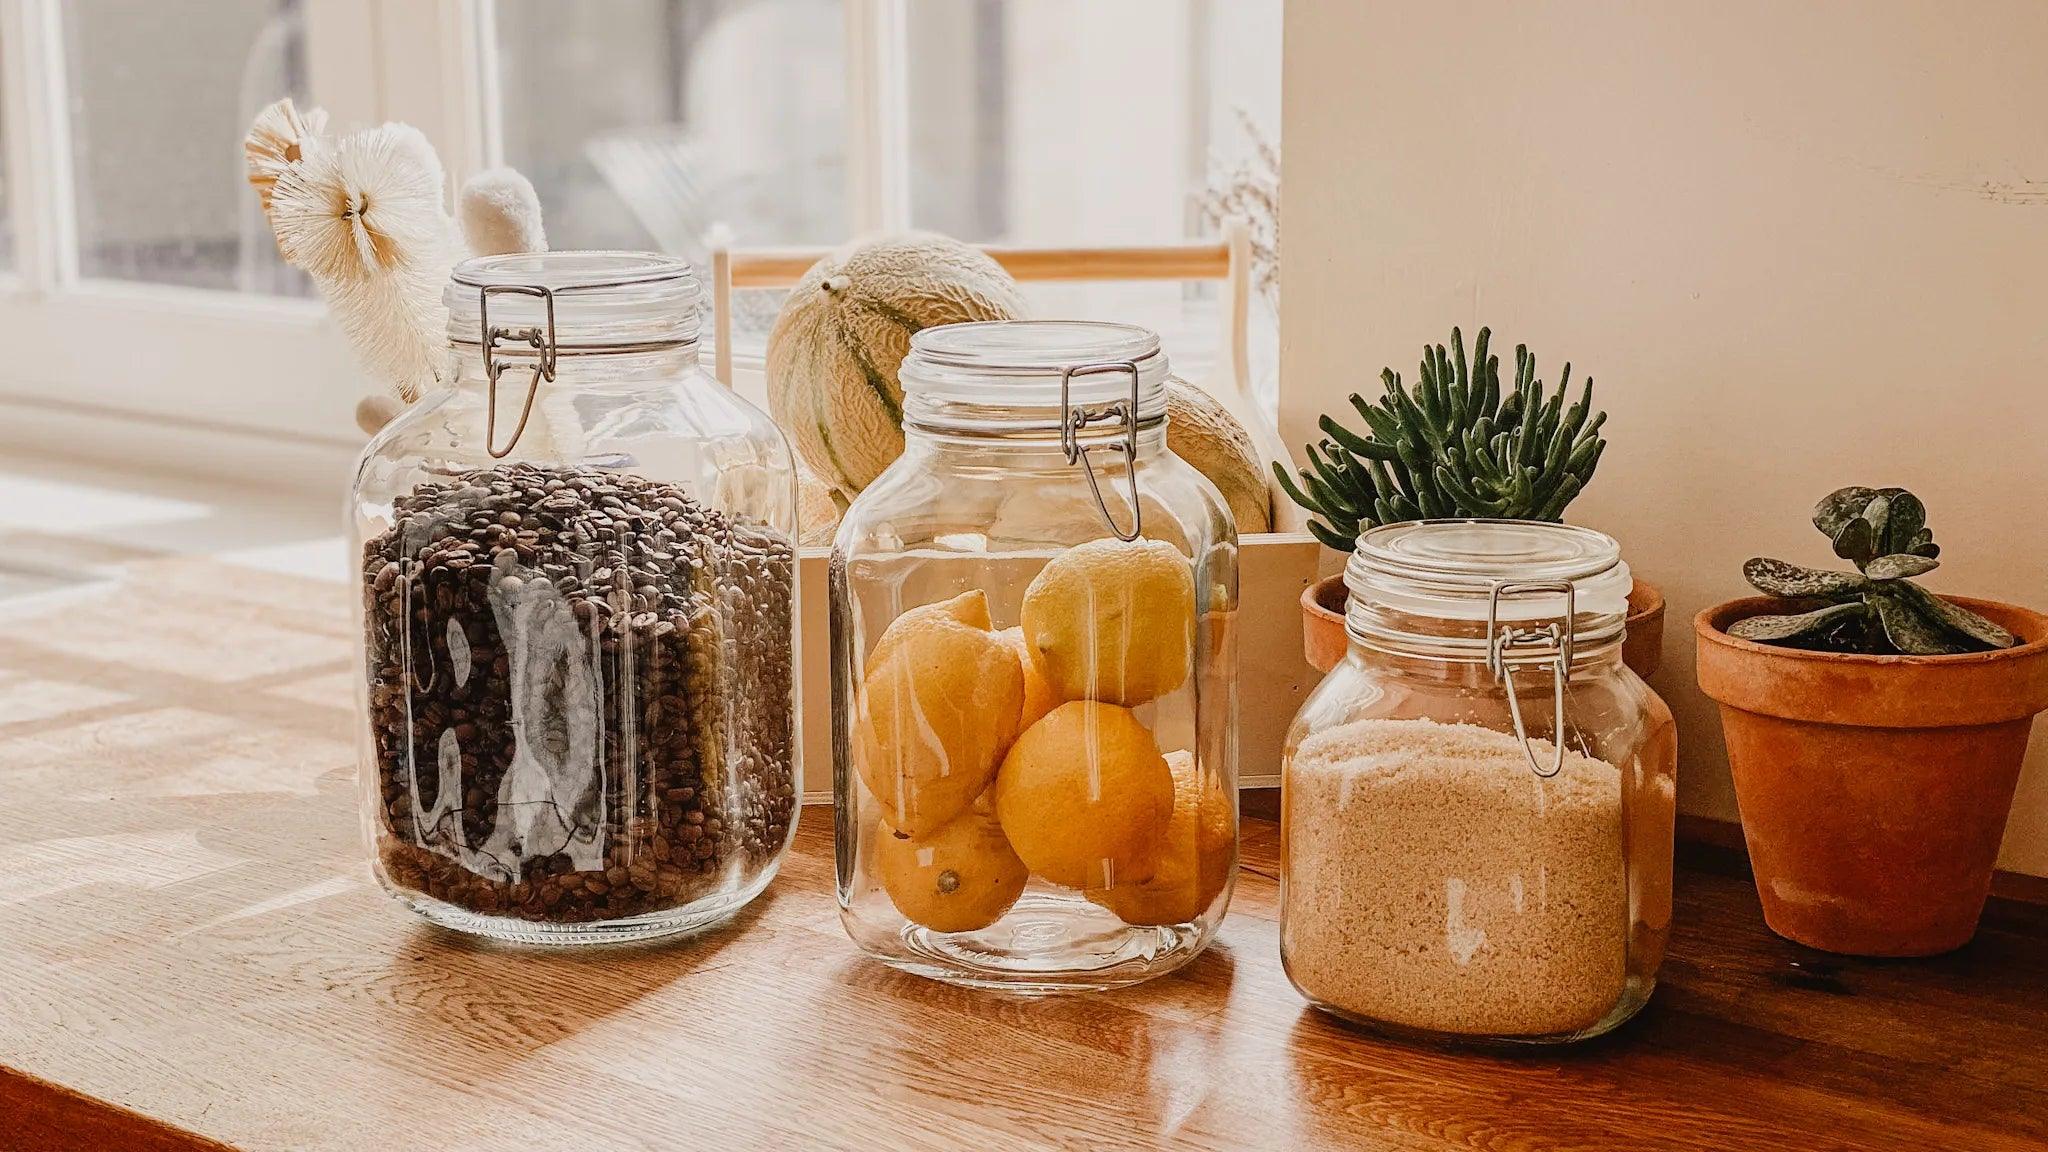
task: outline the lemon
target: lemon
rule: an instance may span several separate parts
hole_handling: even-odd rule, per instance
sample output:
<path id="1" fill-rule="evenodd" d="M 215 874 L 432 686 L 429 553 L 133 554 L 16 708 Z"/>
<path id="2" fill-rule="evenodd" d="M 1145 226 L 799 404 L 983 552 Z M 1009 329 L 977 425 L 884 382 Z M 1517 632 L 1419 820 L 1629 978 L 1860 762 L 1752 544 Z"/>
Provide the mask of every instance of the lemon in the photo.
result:
<path id="1" fill-rule="evenodd" d="M 884 823 L 877 826 L 873 850 L 873 869 L 897 910 L 913 922 L 941 933 L 975 931 L 995 923 L 1017 901 L 1028 881 L 1028 870 L 1009 845 L 989 804 L 977 803 L 926 837 L 911 838 Z"/>
<path id="2" fill-rule="evenodd" d="M 1132 925 L 1163 925 L 1183 923 L 1197 918 L 1227 885 L 1234 863 L 1235 835 L 1228 796 L 1218 782 L 1204 780 L 1191 753 L 1178 750 L 1165 755 L 1174 783 L 1174 808 L 1150 879 L 1089 892 L 1087 898 L 1110 909 L 1121 919 Z"/>
<path id="3" fill-rule="evenodd" d="M 1025 643 L 1021 626 L 1016 626 L 997 633 L 1017 652 L 1023 670 L 1024 694 L 1019 731 L 1029 727 L 1048 713 L 1062 701 L 1037 668 Z"/>
<path id="4" fill-rule="evenodd" d="M 871 652 L 857 698 L 853 751 L 855 767 L 890 826 L 911 837 L 927 836 L 963 812 L 988 786 L 1004 754 L 1019 731 L 1024 691 L 1023 669 L 1014 649 L 991 630 L 985 594 L 974 590 L 951 600 L 906 611 L 892 622 Z"/>
<path id="5" fill-rule="evenodd" d="M 1187 678 L 1194 617 L 1194 585 L 1190 561 L 1166 541 L 1102 539 L 1067 549 L 1046 565 L 1028 586 L 1022 604 L 1022 631 L 1036 667 L 1062 700 L 1092 700 L 1134 707 L 1179 687 Z"/>
<path id="6" fill-rule="evenodd" d="M 1060 705 L 1020 735 L 1000 766 L 995 787 L 996 812 L 1011 846 L 1032 872 L 1051 882 L 1081 889 L 1105 888 L 1146 879 L 1159 856 L 1174 804 L 1174 781 L 1150 731 L 1128 710 L 1119 706 L 1083 701 Z"/>

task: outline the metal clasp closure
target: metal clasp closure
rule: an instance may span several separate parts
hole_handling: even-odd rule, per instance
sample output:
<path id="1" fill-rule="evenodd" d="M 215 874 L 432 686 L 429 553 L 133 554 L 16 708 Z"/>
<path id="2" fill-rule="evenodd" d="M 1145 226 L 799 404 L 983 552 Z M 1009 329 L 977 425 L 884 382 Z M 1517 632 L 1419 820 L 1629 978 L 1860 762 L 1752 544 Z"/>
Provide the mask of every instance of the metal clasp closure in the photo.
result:
<path id="1" fill-rule="evenodd" d="M 1515 732 L 1533 771 L 1540 778 L 1549 779 L 1561 772 L 1565 755 L 1565 695 L 1570 672 L 1575 624 L 1575 585 L 1569 580 L 1549 581 L 1501 581 L 1493 583 L 1489 594 L 1487 624 L 1487 667 L 1505 689 Z M 1553 761 L 1547 772 L 1529 747 L 1529 738 L 1511 675 L 1507 651 L 1512 645 L 1529 644 L 1557 648 L 1553 665 L 1554 693 Z M 1557 620 L 1540 627 L 1502 627 L 1498 616 L 1502 596 L 1514 593 L 1561 593 L 1566 603 L 1561 625 Z"/>
<path id="2" fill-rule="evenodd" d="M 541 285 L 493 284 L 480 287 L 479 316 L 482 354 L 487 383 L 487 451 L 493 459 L 502 459 L 513 451 L 527 426 L 540 381 L 552 382 L 556 377 L 558 353 L 556 336 L 554 291 Z M 497 447 L 495 433 L 498 383 L 501 375 L 510 365 L 497 360 L 494 352 L 501 342 L 528 345 L 537 351 L 538 359 L 529 382 L 518 423 L 504 448 Z M 533 296 L 542 300 L 545 308 L 545 329 L 535 327 L 505 328 L 492 326 L 489 317 L 489 301 L 492 295 L 501 293 Z"/>
<path id="3" fill-rule="evenodd" d="M 1122 541 L 1134 541 L 1141 535 L 1142 511 L 1138 493 L 1136 465 L 1139 394 L 1139 369 L 1133 361 L 1111 361 L 1070 366 L 1062 370 L 1060 384 L 1061 418 L 1061 444 L 1069 464 L 1081 464 L 1092 495 L 1109 529 Z M 1128 532 L 1119 527 L 1107 504 L 1087 453 L 1096 448 L 1122 453 L 1133 518 Z M 1075 377 L 1107 373 L 1128 373 L 1130 383 L 1128 398 L 1093 409 L 1077 408 L 1070 401 L 1071 382 Z M 1085 446 L 1080 443 L 1080 431 L 1090 424 L 1120 419 L 1125 427 L 1122 441 Z"/>

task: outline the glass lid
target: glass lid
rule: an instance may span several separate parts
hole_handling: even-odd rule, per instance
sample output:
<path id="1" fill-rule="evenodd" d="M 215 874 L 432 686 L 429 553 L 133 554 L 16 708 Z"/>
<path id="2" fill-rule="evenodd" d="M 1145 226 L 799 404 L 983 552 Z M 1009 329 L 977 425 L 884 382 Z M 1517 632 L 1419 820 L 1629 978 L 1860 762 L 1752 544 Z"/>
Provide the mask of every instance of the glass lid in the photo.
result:
<path id="1" fill-rule="evenodd" d="M 1103 322 L 1030 320 L 961 323 L 924 329 L 914 334 L 899 373 L 908 418 L 977 409 L 1048 420 L 1057 428 L 1064 379 L 1072 405 L 1093 407 L 1131 400 L 1135 381 L 1138 420 L 1145 423 L 1164 415 L 1168 362 L 1156 334 L 1139 326 Z"/>
<path id="2" fill-rule="evenodd" d="M 448 312 L 448 337 L 454 344 L 479 345 L 486 310 L 491 328 L 547 328 L 551 313 L 557 347 L 598 349 L 688 343 L 697 339 L 703 290 L 687 261 L 654 252 L 553 251 L 497 255 L 469 259 L 456 266 L 443 296 Z"/>
<path id="3" fill-rule="evenodd" d="M 1500 620 L 1555 619 L 1565 612 L 1564 584 L 1570 584 L 1577 617 L 1623 617 L 1633 581 L 1616 540 L 1602 533 L 1575 525 L 1511 520 L 1427 520 L 1384 525 L 1362 533 L 1346 569 L 1346 584 L 1354 604 L 1415 617 L 1484 622 L 1494 610 Z M 1495 609 L 1495 588 L 1501 589 Z"/>

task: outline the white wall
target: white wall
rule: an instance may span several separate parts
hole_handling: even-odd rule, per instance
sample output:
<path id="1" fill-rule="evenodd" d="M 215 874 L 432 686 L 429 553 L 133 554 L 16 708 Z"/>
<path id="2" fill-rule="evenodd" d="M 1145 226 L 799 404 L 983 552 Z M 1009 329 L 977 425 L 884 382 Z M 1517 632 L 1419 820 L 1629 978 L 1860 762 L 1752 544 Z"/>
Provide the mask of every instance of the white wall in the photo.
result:
<path id="1" fill-rule="evenodd" d="M 1570 518 L 1610 531 L 1672 602 L 1666 665 L 1656 684 L 1681 719 L 1681 804 L 1692 813 L 1734 816 L 1716 716 L 1692 683 L 1691 615 L 1709 603 L 1743 593 L 1739 564 L 1756 553 L 1821 564 L 1829 550 L 1805 519 L 1816 498 L 1844 483 L 1905 484 L 1926 499 L 1945 555 L 1931 587 L 2048 606 L 2048 3 L 2014 0 L 1674 4 L 1288 0 L 1285 36 L 1285 275 L 1283 420 L 1290 443 L 1312 439 L 1314 415 L 1376 385 L 1383 363 L 1412 375 L 1421 343 L 1490 323 L 1510 363 L 1513 342 L 1530 343 L 1550 380 L 1564 359 L 1595 376 L 1611 442 L 1599 475 Z M 2038 729 L 2000 863 L 2048 876 L 2048 732 Z"/>

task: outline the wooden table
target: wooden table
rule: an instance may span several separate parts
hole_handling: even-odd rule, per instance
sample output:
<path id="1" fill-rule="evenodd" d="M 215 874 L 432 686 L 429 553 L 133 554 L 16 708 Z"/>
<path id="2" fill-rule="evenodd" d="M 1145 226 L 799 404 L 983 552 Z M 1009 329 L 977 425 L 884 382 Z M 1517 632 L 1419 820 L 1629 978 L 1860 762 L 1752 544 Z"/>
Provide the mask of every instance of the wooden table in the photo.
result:
<path id="1" fill-rule="evenodd" d="M 356 837 L 347 618 L 341 588 L 197 561 L 101 552 L 55 538 L 32 542 L 60 563 L 99 563 L 118 577 L 101 589 L 0 614 L 0 1148 L 527 1149 L 969 1148 L 2004 1149 L 2048 1147 L 2048 915 L 2021 905 L 1996 905 L 1976 945 L 1932 963 L 1869 963 L 1826 958 L 1772 938 L 1740 873 L 1693 858 L 1680 877 L 1673 951 L 1652 1006 L 1618 1035 L 1570 1051 L 1511 1057 L 1408 1048 L 1351 1031 L 1304 1007 L 1281 975 L 1276 946 L 1276 831 L 1250 820 L 1237 899 L 1217 945 L 1179 974 L 1111 995 L 1030 1002 L 959 990 L 893 972 L 856 955 L 835 917 L 827 813 L 809 809 L 780 880 L 735 926 L 694 943 L 577 954 L 521 952 L 473 944 L 412 921 L 372 885 Z"/>

